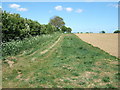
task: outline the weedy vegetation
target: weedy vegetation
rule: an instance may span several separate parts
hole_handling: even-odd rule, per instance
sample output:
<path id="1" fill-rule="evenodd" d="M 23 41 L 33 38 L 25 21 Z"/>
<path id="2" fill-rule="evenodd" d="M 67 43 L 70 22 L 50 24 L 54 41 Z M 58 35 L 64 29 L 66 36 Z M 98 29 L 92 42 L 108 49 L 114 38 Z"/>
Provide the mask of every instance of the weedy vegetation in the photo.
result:
<path id="1" fill-rule="evenodd" d="M 119 77 L 118 68 L 118 63 L 119 59 L 113 56 L 112 56 L 105 52 L 81 40 L 76 36 L 73 34 L 55 34 L 37 37 L 29 40 L 25 44 L 18 42 L 20 43 L 15 44 L 15 41 L 13 45 L 16 45 L 15 49 L 17 49 L 17 47 L 21 47 L 25 48 L 19 51 L 25 52 L 24 51 L 27 53 L 20 54 L 22 53 L 20 53 L 16 55 L 8 54 L 4 54 L 7 55 L 12 55 L 7 57 L 6 57 L 4 61 L 3 62 L 3 87 L 6 88 L 58 88 L 118 88 L 118 75 Z M 61 35 L 61 38 L 59 42 L 52 48 L 47 52 L 41 55 L 40 52 L 50 47 Z M 11 61 L 12 59 L 13 63 L 11 68 L 8 63 L 9 62 L 5 63 L 6 60 Z M 7 47 L 6 45 L 6 49 L 9 45 L 9 43 Z M 27 52 L 26 52 L 26 48 L 27 48 Z M 14 52 L 11 50 L 10 48 L 11 52 Z"/>
<path id="2" fill-rule="evenodd" d="M 14 40 L 10 42 L 3 43 L 1 44 L 2 46 L 2 55 L 3 57 L 7 56 L 16 55 L 20 53 L 22 54 L 23 53 L 30 54 L 39 49 L 45 49 L 41 47 L 44 46 L 48 44 L 52 43 L 56 40 L 57 40 L 60 35 L 60 33 L 57 33 L 57 32 L 53 34 L 41 35 L 43 36 L 38 36 L 27 38 L 23 39 L 25 40 L 20 40 L 14 41 Z"/>

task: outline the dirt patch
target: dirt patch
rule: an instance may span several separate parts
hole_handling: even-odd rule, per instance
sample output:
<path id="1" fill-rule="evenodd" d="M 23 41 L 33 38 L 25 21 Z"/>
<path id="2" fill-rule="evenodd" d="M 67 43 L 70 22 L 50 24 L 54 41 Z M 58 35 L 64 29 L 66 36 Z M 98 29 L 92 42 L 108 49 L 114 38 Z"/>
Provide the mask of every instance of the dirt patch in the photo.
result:
<path id="1" fill-rule="evenodd" d="M 82 40 L 88 43 L 94 45 L 92 46 L 98 47 L 103 50 L 114 56 L 118 57 L 118 34 L 114 34 L 110 33 L 112 34 L 74 34 L 76 35 Z"/>
<path id="2" fill-rule="evenodd" d="M 20 72 L 18 72 L 18 76 L 15 78 L 18 79 L 23 80 L 21 78 L 23 74 Z"/>
<path id="3" fill-rule="evenodd" d="M 101 82 L 101 79 L 94 79 L 93 82 L 97 83 Z"/>
<path id="4" fill-rule="evenodd" d="M 15 78 L 20 79 L 22 75 L 22 74 L 20 74 Z"/>
<path id="5" fill-rule="evenodd" d="M 94 63 L 96 64 L 94 65 L 99 66 L 103 64 L 101 63 L 103 62 L 99 61 Z"/>
<path id="6" fill-rule="evenodd" d="M 109 76 L 114 73 L 108 72 L 102 72 L 98 75 L 102 77 L 105 76 Z"/>
<path id="7" fill-rule="evenodd" d="M 7 62 L 10 68 L 12 68 L 14 63 L 14 61 L 6 60 L 4 61 Z"/>
<path id="8" fill-rule="evenodd" d="M 117 66 L 118 62 L 119 61 L 113 61 L 109 63 L 112 64 L 116 64 Z"/>
<path id="9" fill-rule="evenodd" d="M 92 75 L 97 75 L 97 73 L 93 72 L 92 72 L 87 71 L 83 73 L 82 76 L 86 78 L 91 78 Z"/>
<path id="10" fill-rule="evenodd" d="M 17 61 L 17 58 L 15 57 L 10 57 L 6 58 L 7 59 L 3 62 L 6 62 L 9 66 L 11 69 L 13 67 L 13 63 L 14 65 Z"/>

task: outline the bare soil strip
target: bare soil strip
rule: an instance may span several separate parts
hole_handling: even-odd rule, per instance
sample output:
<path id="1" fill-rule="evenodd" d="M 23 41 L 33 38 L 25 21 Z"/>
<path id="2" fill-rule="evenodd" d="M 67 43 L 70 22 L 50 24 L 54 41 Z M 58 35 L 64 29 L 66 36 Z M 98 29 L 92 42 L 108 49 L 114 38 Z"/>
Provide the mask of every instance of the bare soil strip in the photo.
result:
<path id="1" fill-rule="evenodd" d="M 74 34 L 76 35 L 82 40 L 88 43 L 94 45 L 92 46 L 98 47 L 103 50 L 114 56 L 118 57 L 118 34 L 114 34 L 110 33 L 112 34 Z"/>

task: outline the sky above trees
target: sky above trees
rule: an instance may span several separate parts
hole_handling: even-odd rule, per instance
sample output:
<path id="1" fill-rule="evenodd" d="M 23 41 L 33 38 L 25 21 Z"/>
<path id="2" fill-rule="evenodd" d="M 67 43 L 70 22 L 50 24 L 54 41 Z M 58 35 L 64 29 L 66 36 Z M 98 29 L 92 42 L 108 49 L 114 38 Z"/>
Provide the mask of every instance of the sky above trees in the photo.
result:
<path id="1" fill-rule="evenodd" d="M 2 5 L 3 10 L 6 10 L 7 12 L 14 13 L 19 13 L 22 17 L 38 21 L 39 22 L 42 24 L 47 24 L 52 17 L 55 16 L 59 16 L 63 18 L 66 24 L 66 26 L 71 27 L 73 31 L 71 32 L 91 32 L 98 33 L 103 30 L 107 32 L 107 33 L 111 33 L 115 31 L 118 27 L 118 7 L 117 2 L 75 2 L 77 3 L 73 2 L 3 2 Z"/>
<path id="2" fill-rule="evenodd" d="M 15 1 L 20 2 L 27 2 L 25 1 L 32 2 L 118 2 L 120 0 L 5 0 L 2 2 L 13 2 L 13 1 L 17 2 Z"/>

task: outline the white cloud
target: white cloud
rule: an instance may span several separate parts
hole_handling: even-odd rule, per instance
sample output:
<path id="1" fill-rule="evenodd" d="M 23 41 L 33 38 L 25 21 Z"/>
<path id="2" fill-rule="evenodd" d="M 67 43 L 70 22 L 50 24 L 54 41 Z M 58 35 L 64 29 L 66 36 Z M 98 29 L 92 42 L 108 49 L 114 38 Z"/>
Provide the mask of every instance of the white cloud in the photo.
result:
<path id="1" fill-rule="evenodd" d="M 60 5 L 57 6 L 53 8 L 56 9 L 54 10 L 60 11 L 64 10 L 68 12 L 73 12 L 71 11 L 77 12 L 75 13 L 79 13 L 83 12 L 83 9 L 77 9 L 76 11 L 73 11 L 75 10 L 71 7 L 64 7 Z M 51 13 L 51 11 L 48 12 Z"/>
<path id="2" fill-rule="evenodd" d="M 20 5 L 16 4 L 10 4 L 10 6 L 9 4 L 10 8 L 15 8 L 15 9 L 20 7 Z"/>
<path id="3" fill-rule="evenodd" d="M 82 9 L 78 9 L 74 12 L 80 13 L 84 11 Z"/>
<path id="4" fill-rule="evenodd" d="M 65 8 L 65 10 L 69 12 L 73 11 L 73 8 L 67 7 L 69 8 Z"/>
<path id="5" fill-rule="evenodd" d="M 3 7 L 1 6 L 0 6 L 1 9 Z"/>
<path id="6" fill-rule="evenodd" d="M 62 11 L 63 9 L 63 7 L 61 6 L 57 6 L 54 8 L 58 11 Z"/>
<path id="7" fill-rule="evenodd" d="M 18 11 L 27 11 L 29 9 L 25 8 L 22 8 L 20 5 L 16 4 L 10 4 L 9 7 L 17 10 Z"/>
<path id="8" fill-rule="evenodd" d="M 27 11 L 27 8 L 17 8 L 18 11 Z"/>

